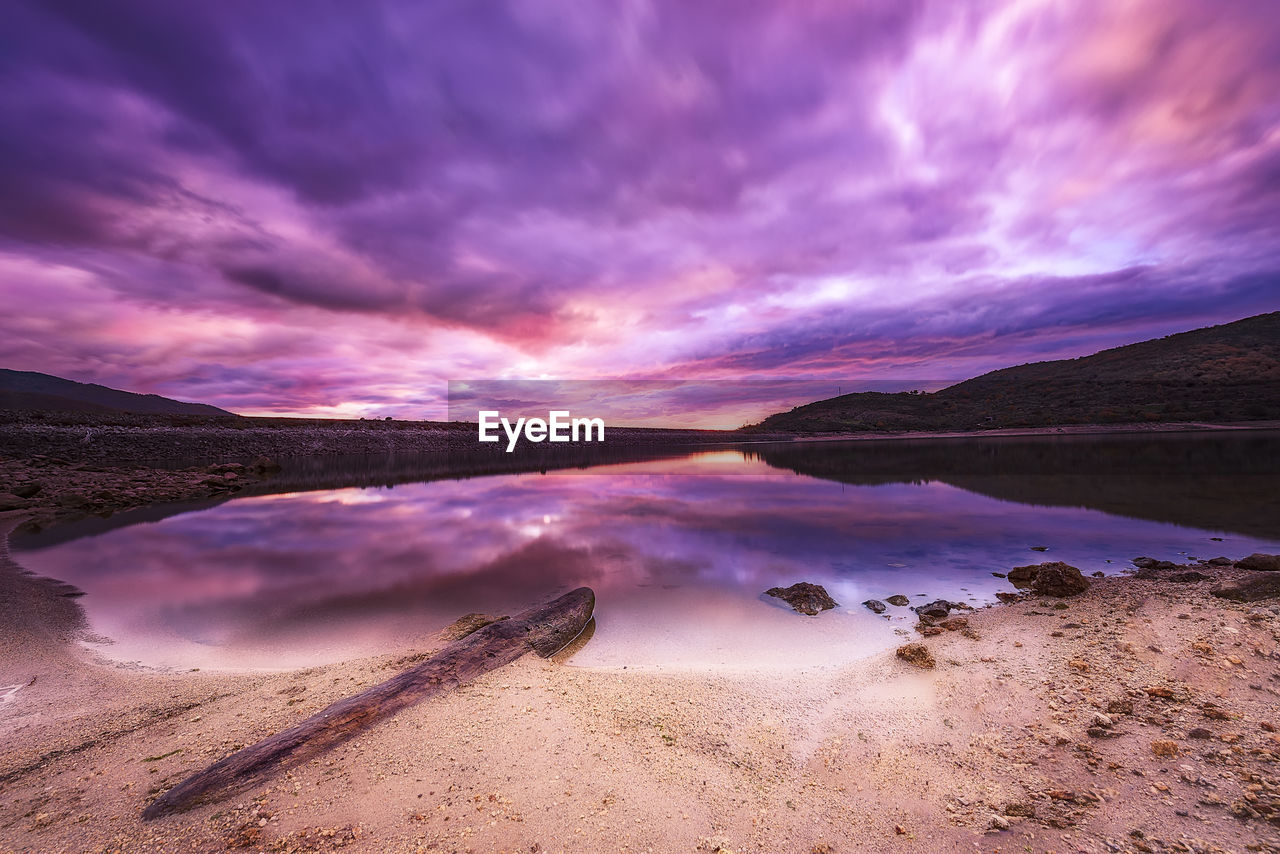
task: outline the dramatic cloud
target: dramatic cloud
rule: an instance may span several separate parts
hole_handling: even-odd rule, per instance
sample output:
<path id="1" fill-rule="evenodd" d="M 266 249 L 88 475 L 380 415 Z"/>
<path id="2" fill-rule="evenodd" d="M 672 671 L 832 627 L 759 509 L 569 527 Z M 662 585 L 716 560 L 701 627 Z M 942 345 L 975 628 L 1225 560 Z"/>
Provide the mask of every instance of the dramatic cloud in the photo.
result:
<path id="1" fill-rule="evenodd" d="M 0 285 L 9 310 L 0 317 L 0 363 L 210 402 L 240 411 L 443 417 L 447 380 L 677 378 L 821 380 L 955 378 L 1030 359 L 1064 356 L 1276 308 L 1280 260 L 1280 7 L 1254 2 L 850 2 L 758 3 L 633 0 L 598 6 L 552 2 L 181 3 L 58 1 L 5 3 L 0 42 Z"/>

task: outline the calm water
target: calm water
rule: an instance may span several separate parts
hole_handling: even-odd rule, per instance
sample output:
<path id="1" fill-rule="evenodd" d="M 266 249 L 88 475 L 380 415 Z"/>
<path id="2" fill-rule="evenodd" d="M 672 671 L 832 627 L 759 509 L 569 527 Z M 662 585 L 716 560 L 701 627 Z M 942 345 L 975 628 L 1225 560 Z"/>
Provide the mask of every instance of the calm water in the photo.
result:
<path id="1" fill-rule="evenodd" d="M 31 570 L 77 584 L 100 650 L 110 657 L 157 666 L 283 668 L 411 647 L 464 612 L 510 612 L 558 591 L 586 583 L 598 592 L 597 631 L 572 662 L 581 666 L 665 668 L 830 667 L 892 644 L 914 622 L 904 607 L 877 618 L 859 603 L 902 592 L 917 603 L 940 597 L 984 605 L 1010 586 L 990 573 L 1049 559 L 1064 560 L 1086 572 L 1119 572 L 1138 554 L 1173 559 L 1280 551 L 1280 511 L 1275 490 L 1280 438 L 1256 434 L 1230 438 L 980 441 L 754 447 L 579 469 L 335 488 L 334 482 L 394 481 L 389 472 L 414 470 L 407 461 L 344 461 L 321 471 L 287 473 L 280 483 L 297 491 L 252 496 L 111 529 L 102 521 L 17 540 L 17 559 Z M 802 580 L 824 584 L 842 607 L 814 618 L 797 615 L 761 591 Z"/>

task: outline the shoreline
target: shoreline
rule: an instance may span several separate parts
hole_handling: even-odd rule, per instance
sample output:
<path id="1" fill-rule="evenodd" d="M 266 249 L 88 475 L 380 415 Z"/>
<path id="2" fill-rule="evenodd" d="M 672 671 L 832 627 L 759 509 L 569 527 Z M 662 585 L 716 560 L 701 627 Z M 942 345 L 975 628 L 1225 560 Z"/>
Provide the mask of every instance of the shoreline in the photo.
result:
<path id="1" fill-rule="evenodd" d="M 0 422 L 0 458 L 59 457 L 87 464 L 128 464 L 159 468 L 175 462 L 187 464 L 245 463 L 262 456 L 278 460 L 319 456 L 417 454 L 451 457 L 460 465 L 503 466 L 521 458 L 531 464 L 560 457 L 633 454 L 678 449 L 796 443 L 1092 435 L 1222 433 L 1280 430 L 1280 421 L 1212 422 L 1162 422 L 1014 427 L 975 430 L 894 432 L 808 433 L 608 426 L 605 442 L 558 447 L 522 444 L 520 453 L 507 454 L 497 445 L 481 445 L 476 439 L 476 425 L 462 422 L 387 422 L 304 419 L 168 419 L 157 416 L 98 418 L 70 415 L 62 419 L 9 418 Z"/>
<path id="2" fill-rule="evenodd" d="M 1223 423 L 1195 422 L 1164 422 L 1121 424 L 1096 424 L 1001 428 L 971 431 L 928 431 L 893 433 L 857 433 L 822 435 L 810 435 L 796 434 L 795 442 L 910 440 L 1052 436 L 1081 436 L 1169 434 L 1233 433 L 1255 431 L 1280 430 L 1280 421 L 1252 421 Z"/>
<path id="3" fill-rule="evenodd" d="M 243 428 L 212 426 L 161 427 L 141 425 L 102 428 L 0 423 L 0 492 L 0 512 L 25 511 L 30 517 L 23 530 L 41 531 L 56 523 L 179 502 L 218 500 L 241 494 L 360 485 L 377 485 L 496 474 L 513 474 L 677 458 L 701 449 L 755 452 L 763 446 L 803 448 L 825 443 L 878 442 L 946 442 L 961 440 L 1111 436 L 1233 436 L 1280 431 L 1280 421 L 1226 424 L 1188 423 L 1011 428 L 986 431 L 767 436 L 699 431 L 623 430 L 623 441 L 592 447 L 534 447 L 517 454 L 452 446 L 461 430 L 375 422 L 332 422 L 320 431 L 329 443 L 319 442 L 307 427 Z"/>
<path id="4" fill-rule="evenodd" d="M 284 467 L 269 456 L 254 453 L 258 448 L 253 439 L 217 456 L 218 463 L 187 456 L 165 459 L 161 446 L 176 434 L 209 427 L 116 426 L 116 438 L 126 437 L 131 454 L 99 435 L 74 441 L 65 457 L 47 453 L 24 453 L 13 440 L 16 422 L 0 422 L 0 506 L 0 514 L 23 511 L 28 517 L 21 531 L 41 531 L 54 524 L 191 503 L 199 503 L 273 492 L 383 485 L 499 474 L 517 474 L 679 458 L 701 449 L 744 449 L 745 453 L 766 454 L 827 443 L 894 442 L 904 445 L 965 439 L 1071 438 L 1149 436 L 1237 436 L 1280 432 L 1280 421 L 1163 423 L 1013 428 L 978 431 L 769 436 L 745 441 L 712 431 L 670 431 L 642 428 L 631 431 L 650 440 L 604 446 L 556 449 L 532 447 L 519 453 L 401 450 L 372 447 L 367 443 L 370 431 L 384 430 L 382 422 L 328 422 L 324 431 L 361 440 L 344 451 L 317 452 L 294 427 L 273 428 L 278 451 L 281 438 L 292 444 L 281 457 Z M 774 466 L 838 480 L 855 476 L 882 477 L 888 472 L 865 457 L 847 469 L 797 468 L 793 460 L 773 462 Z M 423 422 L 429 435 L 460 432 L 455 426 Z M 386 429 L 411 437 L 419 434 L 414 423 L 404 422 Z M 896 464 L 920 477 L 920 462 L 913 458 Z M 945 476 L 953 472 L 933 458 L 923 460 Z M 697 434 L 699 441 L 673 442 L 673 437 Z M 983 472 L 963 467 L 955 470 L 966 475 Z M 1235 460 L 1231 474 L 1246 473 Z M 55 430 L 66 439 L 69 426 Z M 753 449 L 763 445 L 773 446 L 773 452 Z"/>
<path id="5" fill-rule="evenodd" d="M 150 798 L 196 769 L 393 674 L 444 642 L 429 632 L 377 657 L 282 672 L 164 672 L 108 662 L 80 645 L 79 605 L 58 583 L 25 574 L 0 546 L 0 593 L 26 620 L 4 635 L 0 687 L 22 684 L 0 704 L 0 835 L 17 851 L 139 850 L 389 851 L 932 851 L 963 848 L 990 850 L 1280 851 L 1280 740 L 1274 715 L 1280 701 L 1280 607 L 1273 601 L 1244 605 L 1208 596 L 1213 580 L 1243 572 L 1221 568 L 1199 583 L 1175 583 L 1163 571 L 1093 580 L 1084 596 L 1059 600 L 1031 597 L 966 613 L 967 629 L 923 638 L 938 667 L 918 670 L 887 651 L 836 667 L 730 674 L 571 667 L 527 657 L 442 697 L 405 710 L 351 742 L 238 797 L 145 825 L 139 815 Z"/>

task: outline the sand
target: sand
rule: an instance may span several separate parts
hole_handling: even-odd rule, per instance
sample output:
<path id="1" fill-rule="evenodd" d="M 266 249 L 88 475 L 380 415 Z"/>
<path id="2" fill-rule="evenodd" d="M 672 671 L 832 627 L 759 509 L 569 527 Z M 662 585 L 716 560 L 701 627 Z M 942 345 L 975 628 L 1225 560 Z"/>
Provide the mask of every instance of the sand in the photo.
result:
<path id="1" fill-rule="evenodd" d="M 0 851 L 404 851 L 411 852 L 704 851 L 1280 851 L 1278 767 L 1280 752 L 1280 606 L 1239 605 L 1208 596 L 1209 585 L 1120 577 L 1095 581 L 1084 596 L 1065 600 L 1031 599 L 978 611 L 969 618 L 975 639 L 957 632 L 924 639 L 939 664 L 931 671 L 910 666 L 887 651 L 839 668 L 726 676 L 585 668 L 529 656 L 449 695 L 411 708 L 324 756 L 281 775 L 267 786 L 180 816 L 143 823 L 140 811 L 159 792 L 239 747 L 285 728 L 340 698 L 387 678 L 445 639 L 419 637 L 385 656 L 286 673 L 158 672 L 103 661 L 75 640 L 83 630 L 79 609 L 58 585 L 26 576 L 5 555 L 0 566 Z M 1093 721 L 1110 708 L 1109 729 Z"/>

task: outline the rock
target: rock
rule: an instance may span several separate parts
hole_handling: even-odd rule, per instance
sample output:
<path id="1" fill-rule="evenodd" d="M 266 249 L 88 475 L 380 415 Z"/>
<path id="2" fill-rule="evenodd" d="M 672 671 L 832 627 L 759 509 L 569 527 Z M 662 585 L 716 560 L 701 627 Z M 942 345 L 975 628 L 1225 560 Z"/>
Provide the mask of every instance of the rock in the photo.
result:
<path id="1" fill-rule="evenodd" d="M 938 623 L 938 627 L 948 631 L 961 631 L 969 628 L 968 617 L 956 616 L 944 620 Z"/>
<path id="2" fill-rule="evenodd" d="M 1208 580 L 1210 576 L 1196 571 L 1195 570 L 1171 574 L 1167 578 L 1168 581 L 1179 583 L 1196 583 L 1201 581 Z"/>
<path id="3" fill-rule="evenodd" d="M 279 463 L 266 456 L 259 456 L 250 464 L 250 469 L 260 474 L 280 472 L 281 468 Z"/>
<path id="4" fill-rule="evenodd" d="M 897 657 L 917 667 L 931 669 L 936 666 L 936 662 L 930 651 L 923 643 L 913 642 L 899 647 L 896 651 Z"/>
<path id="5" fill-rule="evenodd" d="M 809 615 L 817 615 L 820 611 L 835 608 L 837 604 L 822 586 L 804 582 L 798 582 L 786 588 L 774 587 L 766 591 L 766 595 L 784 600 L 797 612 Z"/>
<path id="6" fill-rule="evenodd" d="M 1007 830 L 1011 827 L 1009 820 L 1003 816 L 994 813 L 990 818 L 989 822 L 990 826 L 993 830 L 1002 831 Z"/>
<path id="7" fill-rule="evenodd" d="M 1020 598 L 1018 594 L 1005 591 L 998 591 L 995 595 L 999 601 L 1006 603 L 1016 601 Z"/>
<path id="8" fill-rule="evenodd" d="M 13 493 L 0 493 L 0 512 L 24 508 L 29 504 L 26 500 Z"/>
<path id="9" fill-rule="evenodd" d="M 1096 571 L 1092 573 L 1091 572 L 1091 576 L 1095 578 L 1105 578 L 1105 573 L 1101 571 Z"/>
<path id="10" fill-rule="evenodd" d="M 885 601 L 889 604 L 900 607 L 909 605 L 909 599 L 906 595 L 897 594 L 888 597 Z"/>
<path id="11" fill-rule="evenodd" d="M 1255 553 L 1236 562 L 1235 567 L 1242 569 L 1267 572 L 1280 572 L 1280 555 L 1275 555 L 1259 553 Z"/>
<path id="12" fill-rule="evenodd" d="M 42 488 L 41 484 L 32 482 L 16 486 L 11 490 L 12 494 L 20 498 L 32 498 L 39 494 Z"/>
<path id="13" fill-rule="evenodd" d="M 1030 565 L 1026 566 L 1013 567 L 1007 575 L 1008 580 L 1016 586 L 1021 587 L 1026 587 L 1030 585 L 1038 571 L 1040 565 Z"/>
<path id="14" fill-rule="evenodd" d="M 874 599 L 870 599 L 861 603 L 868 609 L 877 614 L 883 614 L 887 609 L 887 605 L 882 601 Z"/>
<path id="15" fill-rule="evenodd" d="M 1094 726 L 1106 729 L 1111 729 L 1114 725 L 1114 721 L 1107 715 L 1099 712 L 1095 712 L 1091 719 L 1091 725 Z"/>
<path id="16" fill-rule="evenodd" d="M 62 506 L 66 507 L 75 508 L 82 507 L 88 504 L 90 500 L 86 495 L 76 492 L 67 492 L 60 496 L 57 503 Z"/>
<path id="17" fill-rule="evenodd" d="M 999 572 L 992 572 L 991 575 L 997 578 L 1006 578 L 1008 574 Z"/>
<path id="18" fill-rule="evenodd" d="M 1210 702 L 1203 705 L 1202 710 L 1205 717 L 1212 720 L 1227 721 L 1232 717 L 1226 712 Z"/>
<path id="19" fill-rule="evenodd" d="M 1222 581 L 1210 590 L 1211 596 L 1241 602 L 1251 602 L 1266 599 L 1280 597 L 1280 573 L 1258 572 L 1244 577 Z"/>
<path id="20" fill-rule="evenodd" d="M 1058 597 L 1065 597 L 1079 595 L 1088 589 L 1089 583 L 1077 568 L 1061 562 L 1047 562 L 1031 568 L 1035 570 L 1031 586 L 1032 592 L 1037 594 Z"/>
<path id="21" fill-rule="evenodd" d="M 227 463 L 208 466 L 205 470 L 206 473 L 211 474 L 243 473 L 246 469 L 245 465 L 237 463 Z"/>
<path id="22" fill-rule="evenodd" d="M 1178 754 L 1178 746 L 1176 742 L 1169 740 L 1158 740 L 1151 742 L 1150 747 L 1151 751 L 1155 756 L 1163 758 L 1175 758 Z"/>
<path id="23" fill-rule="evenodd" d="M 1229 566 L 1233 565 L 1233 561 L 1225 556 L 1221 556 L 1213 558 L 1206 561 L 1207 565 L 1220 567 L 1225 566 Z"/>
<path id="24" fill-rule="evenodd" d="M 1034 804 L 1030 803 L 1021 803 L 1014 802 L 1005 805 L 1003 812 L 1007 816 L 1034 818 L 1035 814 Z"/>
<path id="25" fill-rule="evenodd" d="M 1029 549 L 1038 552 L 1047 552 L 1050 548 L 1046 546 L 1034 546 Z"/>
<path id="26" fill-rule="evenodd" d="M 945 619 L 954 605 L 946 600 L 939 599 L 914 608 L 913 609 L 920 617 L 934 619 Z"/>
<path id="27" fill-rule="evenodd" d="M 1212 733 L 1209 729 L 1201 727 L 1191 729 L 1187 734 L 1188 739 L 1205 740 L 1212 738 Z"/>
<path id="28" fill-rule="evenodd" d="M 1126 697 L 1112 700 L 1108 703 L 1107 708 L 1108 714 L 1124 714 L 1129 715 L 1133 713 L 1134 705 L 1132 699 Z"/>
<path id="29" fill-rule="evenodd" d="M 1157 577 L 1155 573 L 1168 570 L 1178 569 L 1179 565 L 1171 561 L 1159 560 L 1147 557 L 1136 558 L 1132 561 L 1133 565 L 1139 568 L 1140 572 L 1135 575 L 1140 578 L 1150 579 Z"/>

